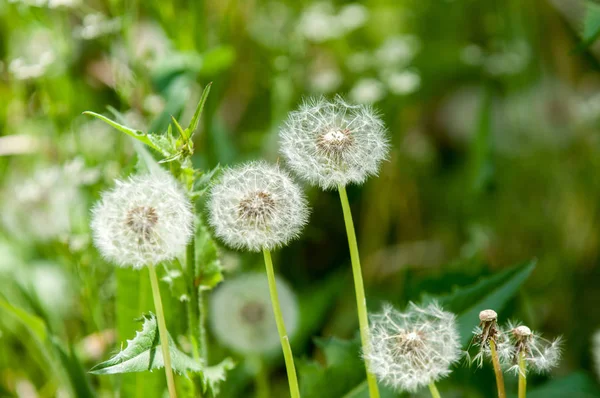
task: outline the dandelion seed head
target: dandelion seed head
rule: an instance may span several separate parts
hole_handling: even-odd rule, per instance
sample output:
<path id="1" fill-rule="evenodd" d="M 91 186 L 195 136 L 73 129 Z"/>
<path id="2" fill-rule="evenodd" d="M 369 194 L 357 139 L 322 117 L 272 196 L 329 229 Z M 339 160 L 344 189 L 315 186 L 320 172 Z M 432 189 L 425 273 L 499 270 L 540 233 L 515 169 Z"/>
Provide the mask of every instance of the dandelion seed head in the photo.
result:
<path id="1" fill-rule="evenodd" d="M 117 181 L 115 188 L 104 193 L 100 201 L 93 210 L 91 226 L 94 234 L 94 243 L 101 253 L 109 260 L 121 266 L 130 266 L 137 269 L 149 264 L 156 264 L 162 261 L 170 260 L 182 253 L 193 232 L 193 215 L 190 202 L 176 180 L 167 173 L 162 172 L 155 175 L 138 175 L 124 181 Z"/>
<path id="2" fill-rule="evenodd" d="M 280 344 L 279 337 L 272 309 L 267 278 L 264 273 L 254 272 L 240 275 L 223 283 L 213 294 L 211 298 L 211 311 L 220 316 L 210 317 L 211 327 L 215 336 L 225 345 L 235 351 L 246 354 L 268 354 L 278 351 Z M 297 329 L 299 316 L 298 309 L 294 293 L 286 282 L 276 276 L 276 286 L 286 328 L 289 336 L 293 336 Z"/>
<path id="3" fill-rule="evenodd" d="M 496 321 L 497 319 L 497 314 L 494 310 L 488 309 L 484 310 L 479 313 L 479 318 L 481 322 L 487 322 Z"/>
<path id="4" fill-rule="evenodd" d="M 324 189 L 332 189 L 352 183 L 361 184 L 370 176 L 378 173 L 380 163 L 387 157 L 389 147 L 385 127 L 382 121 L 370 107 L 361 105 L 352 105 L 346 102 L 340 97 L 336 97 L 334 101 L 329 101 L 321 97 L 307 100 L 298 110 L 290 113 L 287 121 L 280 131 L 281 152 L 291 169 L 301 178 Z"/>
<path id="5" fill-rule="evenodd" d="M 290 177 L 277 166 L 270 165 L 265 162 L 250 162 L 240 166 L 225 170 L 219 181 L 211 188 L 208 206 L 210 215 L 209 219 L 217 236 L 232 248 L 259 251 L 263 249 L 272 250 L 287 243 L 299 235 L 308 218 L 308 209 L 303 193 Z"/>
<path id="6" fill-rule="evenodd" d="M 390 306 L 384 306 L 383 311 L 370 317 L 371 325 L 371 352 L 364 355 L 371 370 L 379 380 L 396 389 L 407 391 L 415 391 L 420 387 L 443 378 L 451 372 L 450 366 L 460 358 L 460 342 L 454 314 L 444 311 L 436 304 L 431 304 L 426 307 L 420 307 L 410 302 L 408 310 L 403 313 L 396 310 Z"/>
<path id="7" fill-rule="evenodd" d="M 509 371 L 520 372 L 518 361 L 520 355 L 524 355 L 527 369 L 539 373 L 545 373 L 558 365 L 562 354 L 562 338 L 559 337 L 553 340 L 549 340 L 544 338 L 539 334 L 531 330 L 529 327 L 508 322 L 506 328 L 508 337 L 508 341 L 502 344 L 507 346 L 506 350 L 510 354 L 500 357 L 500 361 Z"/>

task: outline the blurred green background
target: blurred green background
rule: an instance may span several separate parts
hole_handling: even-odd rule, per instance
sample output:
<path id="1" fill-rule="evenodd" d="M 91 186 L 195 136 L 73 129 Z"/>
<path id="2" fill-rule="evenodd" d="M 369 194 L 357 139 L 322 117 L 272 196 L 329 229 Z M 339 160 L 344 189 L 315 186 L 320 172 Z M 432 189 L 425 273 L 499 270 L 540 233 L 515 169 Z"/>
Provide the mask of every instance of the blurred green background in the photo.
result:
<path id="1" fill-rule="evenodd" d="M 137 155 L 129 138 L 81 112 L 88 110 L 103 113 L 141 131 L 164 133 L 172 115 L 188 123 L 205 84 L 213 82 L 196 142 L 195 165 L 202 170 L 259 158 L 278 161 L 277 127 L 305 96 L 342 94 L 353 102 L 375 105 L 388 125 L 393 149 L 379 176 L 348 190 L 357 228 L 370 309 L 377 310 L 383 300 L 403 307 L 407 301 L 445 294 L 536 258 L 537 266 L 524 285 L 499 310 L 501 319 L 519 319 L 549 337 L 565 335 L 564 360 L 549 377 L 533 377 L 530 388 L 566 379 L 570 388 L 588 392 L 554 396 L 595 396 L 597 380 L 592 359 L 592 334 L 600 328 L 600 93 L 600 46 L 593 43 L 600 27 L 600 5 L 582 0 L 375 0 L 362 2 L 246 1 L 1 0 L 0 15 L 0 397 L 83 397 L 86 386 L 71 387 L 63 380 L 87 380 L 95 396 L 117 396 L 122 377 L 83 375 L 96 363 L 107 358 L 140 327 L 132 321 L 150 301 L 125 312 L 131 292 L 144 291 L 135 274 L 103 262 L 89 239 L 89 210 L 103 189 L 134 170 Z M 306 328 L 293 347 L 296 358 L 324 363 L 323 350 L 309 336 L 354 337 L 357 327 L 346 237 L 337 194 L 306 187 L 313 214 L 302 238 L 274 255 L 278 268 L 300 297 Z M 445 397 L 481 397 L 495 394 L 490 368 L 475 371 L 461 366 L 439 386 Z M 223 396 L 252 397 L 252 384 L 242 358 L 223 389 Z M 261 267 L 261 257 L 219 249 L 226 274 Z M 185 319 L 180 319 L 177 300 L 166 292 L 170 330 L 185 330 Z M 285 374 L 280 361 L 273 361 L 274 397 L 286 395 Z M 48 334 L 60 342 L 59 359 L 45 347 Z M 137 375 L 139 383 L 162 383 L 161 373 Z M 215 358 L 226 353 L 210 338 Z M 67 375 L 57 375 L 55 364 L 61 362 Z M 509 391 L 517 380 L 507 375 Z"/>

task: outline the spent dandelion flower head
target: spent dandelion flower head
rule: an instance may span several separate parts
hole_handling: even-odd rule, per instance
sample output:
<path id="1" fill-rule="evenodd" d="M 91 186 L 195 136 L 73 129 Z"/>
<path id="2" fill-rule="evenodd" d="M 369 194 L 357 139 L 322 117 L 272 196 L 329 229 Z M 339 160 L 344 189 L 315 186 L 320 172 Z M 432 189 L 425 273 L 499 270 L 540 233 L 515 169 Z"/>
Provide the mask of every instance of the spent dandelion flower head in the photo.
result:
<path id="1" fill-rule="evenodd" d="M 240 275 L 223 283 L 213 294 L 211 301 L 211 312 L 220 316 L 210 317 L 211 327 L 217 339 L 235 351 L 248 354 L 268 354 L 276 351 L 281 346 L 272 307 L 269 291 L 267 276 L 257 271 Z M 293 336 L 297 329 L 299 317 L 298 308 L 295 296 L 288 284 L 282 278 L 276 277 L 276 286 L 285 324 L 289 335 Z"/>
<path id="2" fill-rule="evenodd" d="M 390 305 L 384 306 L 382 312 L 370 316 L 371 346 L 371 352 L 365 356 L 371 370 L 379 380 L 396 389 L 407 391 L 415 391 L 420 387 L 424 386 L 443 378 L 451 373 L 451 365 L 458 361 L 461 356 L 459 335 L 454 314 L 445 311 L 438 305 L 434 303 L 422 308 L 411 302 L 406 312 L 397 311 Z"/>
<path id="3" fill-rule="evenodd" d="M 260 161 L 254 161 L 232 168 L 226 169 L 219 180 L 211 189 L 208 204 L 209 220 L 217 235 L 228 245 L 237 249 L 246 249 L 252 251 L 271 250 L 281 246 L 298 237 L 308 218 L 309 213 L 306 200 L 301 189 L 279 166 Z"/>
<path id="4" fill-rule="evenodd" d="M 495 310 L 489 309 L 480 311 L 479 316 L 480 324 L 474 328 L 472 341 L 469 347 L 477 347 L 477 354 L 471 358 L 468 348 L 466 353 L 468 361 L 470 365 L 474 364 L 481 368 L 485 358 L 491 358 L 490 342 L 494 341 L 499 358 L 510 358 L 513 354 L 507 336 L 497 324 L 498 315 Z"/>
<path id="5" fill-rule="evenodd" d="M 527 366 L 527 370 L 531 370 L 537 373 L 545 373 L 558 365 L 562 354 L 562 337 L 551 340 L 545 339 L 538 333 L 532 331 L 529 327 L 511 322 L 509 322 L 505 328 L 505 333 L 508 337 L 506 344 L 508 347 L 507 352 L 510 348 L 511 356 L 500 357 L 502 362 L 509 370 L 518 374 L 520 370 L 518 362 L 520 355 L 524 355 L 524 359 Z"/>
<path id="6" fill-rule="evenodd" d="M 290 113 L 286 122 L 280 130 L 281 152 L 291 169 L 301 178 L 324 189 L 335 189 L 340 185 L 344 186 L 352 183 L 361 184 L 370 176 L 378 173 L 380 164 L 388 154 L 389 146 L 384 123 L 371 107 L 363 105 L 351 105 L 338 96 L 332 101 L 320 97 L 306 100 L 299 109 Z"/>
<path id="7" fill-rule="evenodd" d="M 121 266 L 130 266 L 137 269 L 150 264 L 154 265 L 160 262 L 170 260 L 183 252 L 187 243 L 193 234 L 193 216 L 191 204 L 185 193 L 174 178 L 165 172 L 159 172 L 155 174 L 137 175 L 123 181 L 117 181 L 114 188 L 104 193 L 93 210 L 91 226 L 93 231 L 94 243 L 104 257 Z"/>

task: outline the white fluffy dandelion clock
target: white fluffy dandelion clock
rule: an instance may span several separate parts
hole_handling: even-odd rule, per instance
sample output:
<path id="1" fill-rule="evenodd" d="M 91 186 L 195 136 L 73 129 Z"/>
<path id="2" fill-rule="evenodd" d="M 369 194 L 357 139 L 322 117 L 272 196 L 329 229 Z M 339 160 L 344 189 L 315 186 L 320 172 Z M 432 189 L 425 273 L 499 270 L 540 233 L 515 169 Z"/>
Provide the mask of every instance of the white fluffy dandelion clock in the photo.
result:
<path id="1" fill-rule="evenodd" d="M 333 189 L 353 183 L 362 184 L 369 176 L 378 174 L 380 162 L 386 158 L 389 147 L 384 123 L 371 108 L 363 105 L 351 105 L 338 96 L 331 102 L 323 98 L 309 99 L 296 111 L 290 113 L 286 122 L 280 131 L 281 152 L 292 170 L 301 178 L 324 189 Z"/>
<path id="2" fill-rule="evenodd" d="M 270 354 L 280 347 L 279 337 L 271 304 L 267 276 L 263 273 L 247 273 L 227 281 L 215 291 L 211 300 L 211 313 L 220 315 L 211 318 L 211 326 L 216 337 L 225 345 L 238 352 L 245 354 Z M 294 293 L 285 281 L 276 276 L 276 284 L 284 321 L 290 336 L 294 336 L 298 323 L 298 309 Z"/>
<path id="3" fill-rule="evenodd" d="M 303 193 L 290 177 L 277 166 L 258 161 L 225 170 L 218 183 L 212 187 L 208 206 L 210 214 L 210 222 L 218 236 L 231 247 L 253 251 L 272 250 L 285 244 L 299 235 L 308 218 L 308 209 Z"/>
<path id="4" fill-rule="evenodd" d="M 92 227 L 95 244 L 105 258 L 122 266 L 129 266 L 138 269 L 150 264 L 155 265 L 163 261 L 172 259 L 184 251 L 186 245 L 193 233 L 193 215 L 190 203 L 185 193 L 168 173 L 161 173 L 157 175 L 137 175 L 123 181 L 118 181 L 113 189 L 104 193 L 100 201 L 93 210 Z"/>
<path id="5" fill-rule="evenodd" d="M 209 220 L 217 235 L 229 245 L 235 248 L 253 251 L 263 251 L 270 298 L 274 317 L 286 365 L 291 398 L 299 398 L 300 394 L 293 356 L 286 329 L 286 321 L 279 301 L 278 288 L 275 277 L 270 251 L 285 244 L 299 235 L 308 218 L 308 208 L 302 191 L 285 172 L 281 171 L 278 166 L 268 164 L 264 162 L 250 162 L 241 166 L 226 170 L 217 184 L 211 188 L 208 206 L 210 214 Z"/>
<path id="6" fill-rule="evenodd" d="M 432 392 L 437 390 L 434 383 L 451 373 L 451 365 L 458 361 L 461 356 L 459 335 L 454 314 L 444 311 L 437 304 L 431 304 L 426 307 L 420 307 L 410 302 L 408 310 L 403 313 L 388 305 L 384 307 L 382 313 L 371 315 L 371 351 L 366 357 L 373 373 L 381 381 L 398 390 L 415 392 L 420 387 L 428 385 Z"/>

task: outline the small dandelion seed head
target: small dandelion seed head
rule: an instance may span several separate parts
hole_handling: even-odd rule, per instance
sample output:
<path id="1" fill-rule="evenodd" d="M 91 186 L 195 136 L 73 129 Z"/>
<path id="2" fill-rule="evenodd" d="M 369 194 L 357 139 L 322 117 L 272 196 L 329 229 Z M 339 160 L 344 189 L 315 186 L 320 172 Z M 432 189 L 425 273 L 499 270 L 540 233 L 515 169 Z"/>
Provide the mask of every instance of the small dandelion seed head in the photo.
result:
<path id="1" fill-rule="evenodd" d="M 352 183 L 361 184 L 370 176 L 378 173 L 380 163 L 386 158 L 389 148 L 385 127 L 382 121 L 370 107 L 362 105 L 351 105 L 338 96 L 334 101 L 329 101 L 321 97 L 309 99 L 296 111 L 290 113 L 287 121 L 280 131 L 281 152 L 292 170 L 301 178 L 324 189 L 332 189 Z"/>
<path id="2" fill-rule="evenodd" d="M 545 373 L 558 365 L 562 354 L 562 340 L 560 337 L 553 340 L 548 340 L 543 337 L 526 326 L 509 322 L 506 326 L 508 341 L 504 343 L 506 350 L 509 354 L 501 356 L 500 360 L 503 366 L 516 373 L 520 372 L 518 361 L 522 354 L 526 363 L 526 368 L 537 373 Z"/>
<path id="3" fill-rule="evenodd" d="M 479 318 L 481 322 L 487 322 L 496 321 L 497 319 L 497 314 L 494 310 L 488 309 L 484 310 L 479 313 Z"/>
<path id="4" fill-rule="evenodd" d="M 157 174 L 136 176 L 124 181 L 118 181 L 113 189 L 104 193 L 94 208 L 91 225 L 94 235 L 94 243 L 104 257 L 121 266 L 130 266 L 138 269 L 149 264 L 156 264 L 162 261 L 170 260 L 182 253 L 193 232 L 193 215 L 190 202 L 174 178 L 165 172 Z"/>
<path id="5" fill-rule="evenodd" d="M 217 235 L 227 244 L 237 249 L 245 249 L 258 252 L 263 249 L 271 250 L 287 243 L 299 235 L 308 218 L 308 210 L 305 198 L 301 190 L 286 173 L 277 166 L 261 162 L 252 162 L 225 170 L 219 181 L 211 189 L 208 207 L 210 215 L 209 219 Z"/>
<path id="6" fill-rule="evenodd" d="M 276 352 L 280 346 L 279 337 L 272 309 L 267 278 L 264 273 L 253 272 L 241 275 L 225 282 L 214 292 L 211 298 L 211 311 L 220 316 L 210 317 L 211 327 L 215 336 L 225 345 L 235 351 L 245 354 L 268 354 Z M 294 294 L 287 283 L 276 276 L 276 286 L 286 328 L 289 336 L 293 336 L 298 327 L 298 308 Z"/>
<path id="7" fill-rule="evenodd" d="M 526 339 L 532 335 L 531 329 L 525 325 L 521 325 L 514 328 L 512 331 L 516 339 L 522 339 L 522 340 Z"/>
<path id="8" fill-rule="evenodd" d="M 444 311 L 436 304 L 431 304 L 426 307 L 420 307 L 410 302 L 408 310 L 403 313 L 388 305 L 384 307 L 381 313 L 371 315 L 371 352 L 364 355 L 369 367 L 379 380 L 396 389 L 406 391 L 415 391 L 420 387 L 447 376 L 451 372 L 450 368 L 460 357 L 460 342 L 454 314 Z"/>

